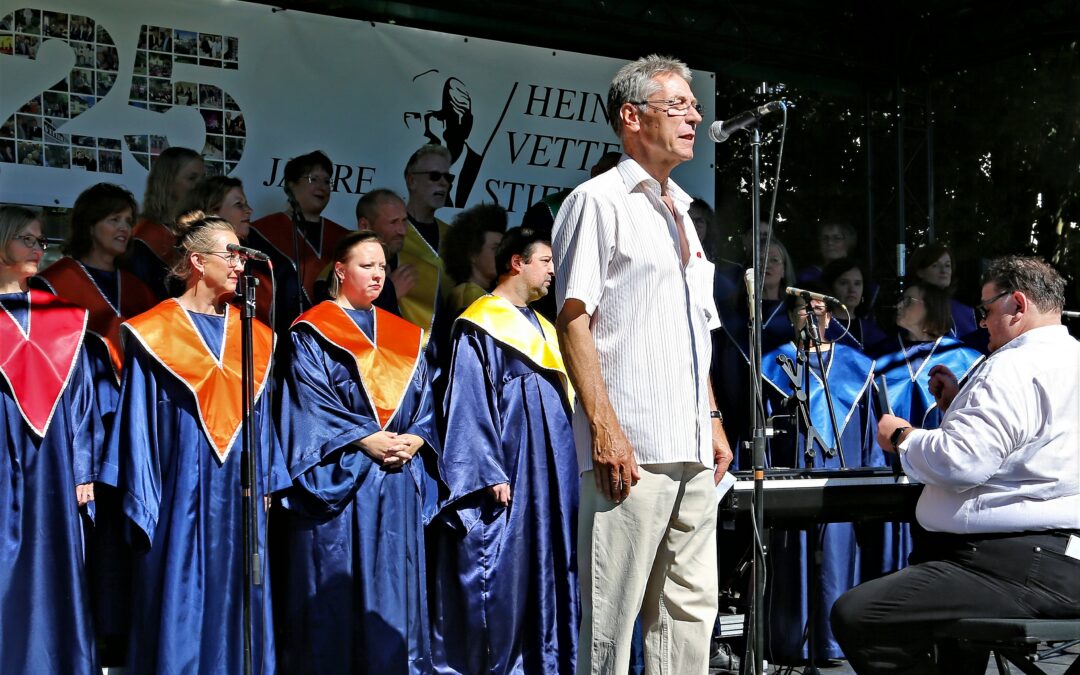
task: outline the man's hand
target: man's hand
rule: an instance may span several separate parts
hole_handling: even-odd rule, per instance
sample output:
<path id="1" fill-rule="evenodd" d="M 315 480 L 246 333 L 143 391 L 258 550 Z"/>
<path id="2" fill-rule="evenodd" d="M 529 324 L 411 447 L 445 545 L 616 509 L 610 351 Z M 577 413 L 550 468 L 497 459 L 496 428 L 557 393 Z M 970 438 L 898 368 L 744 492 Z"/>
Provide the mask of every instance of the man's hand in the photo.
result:
<path id="1" fill-rule="evenodd" d="M 933 395 L 942 414 L 946 412 L 959 391 L 958 380 L 953 372 L 947 367 L 943 365 L 935 365 L 929 372 L 929 391 Z"/>
<path id="2" fill-rule="evenodd" d="M 878 423 L 877 438 L 878 444 L 887 452 L 894 452 L 891 436 L 896 429 L 903 427 L 910 427 L 911 425 L 908 421 L 890 414 L 886 414 L 881 417 Z"/>
<path id="3" fill-rule="evenodd" d="M 424 440 L 418 436 L 411 434 L 399 434 L 395 436 L 398 444 L 391 447 L 385 456 L 382 463 L 384 468 L 400 468 L 410 461 L 424 444 Z"/>
<path id="4" fill-rule="evenodd" d="M 733 453 L 731 449 L 724 429 L 721 421 L 717 419 L 712 419 L 712 446 L 715 465 L 714 474 L 714 484 L 718 485 L 731 464 L 733 460 Z"/>
<path id="5" fill-rule="evenodd" d="M 490 496 L 498 503 L 503 506 L 509 506 L 511 499 L 511 489 L 509 483 L 503 483 L 490 486 L 487 489 Z"/>
<path id="6" fill-rule="evenodd" d="M 412 264 L 404 264 L 396 268 L 389 276 L 394 285 L 394 290 L 399 301 L 408 294 L 415 284 L 417 279 L 417 272 L 415 268 Z"/>
<path id="7" fill-rule="evenodd" d="M 94 501 L 94 487 L 92 482 L 90 483 L 80 484 L 76 486 L 76 493 L 77 503 L 79 507 L 87 505 L 90 501 Z"/>
<path id="8" fill-rule="evenodd" d="M 597 489 L 609 500 L 619 503 L 628 497 L 632 486 L 640 479 L 640 473 L 634 456 L 633 449 L 617 421 L 613 419 L 608 423 L 600 424 L 593 429 L 593 472 Z"/>

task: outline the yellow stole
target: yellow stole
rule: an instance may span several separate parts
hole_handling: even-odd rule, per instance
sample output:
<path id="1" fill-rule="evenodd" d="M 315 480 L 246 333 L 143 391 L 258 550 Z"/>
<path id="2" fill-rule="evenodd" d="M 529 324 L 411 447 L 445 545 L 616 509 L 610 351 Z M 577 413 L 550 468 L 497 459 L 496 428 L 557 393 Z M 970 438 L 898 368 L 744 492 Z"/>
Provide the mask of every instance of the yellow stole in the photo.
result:
<path id="1" fill-rule="evenodd" d="M 374 341 L 368 338 L 341 306 L 331 301 L 323 301 L 296 319 L 293 326 L 305 323 L 328 343 L 347 353 L 354 359 L 360 378 L 360 385 L 377 417 L 381 428 L 385 429 L 393 418 L 405 396 L 423 353 L 424 331 L 411 323 L 378 308 L 374 308 Z"/>
<path id="2" fill-rule="evenodd" d="M 563 361 L 553 325 L 539 314 L 535 314 L 543 330 L 543 336 L 537 329 L 514 305 L 504 298 L 489 294 L 478 299 L 461 314 L 458 320 L 472 323 L 496 340 L 513 349 L 539 368 L 557 373 L 562 384 L 571 409 L 575 403 L 575 394 Z"/>
<path id="3" fill-rule="evenodd" d="M 417 272 L 416 282 L 407 295 L 399 300 L 399 305 L 403 318 L 424 329 L 425 343 L 430 334 L 434 319 L 436 304 L 441 297 L 445 297 L 453 286 L 453 281 L 446 275 L 440 255 L 427 242 L 410 221 L 402 249 L 398 256 L 399 265 L 411 264 Z M 449 227 L 445 222 L 436 219 L 440 234 L 440 241 L 444 240 Z"/>
<path id="4" fill-rule="evenodd" d="M 225 329 L 220 357 L 212 354 L 186 310 L 173 298 L 160 303 L 150 310 L 122 324 L 146 349 L 151 356 L 182 383 L 194 395 L 200 424 L 220 462 L 224 463 L 240 430 L 243 410 L 242 393 L 242 354 L 240 313 L 226 304 Z M 271 364 L 274 342 L 273 332 L 264 324 L 254 320 L 252 327 L 256 401 L 262 393 Z"/>

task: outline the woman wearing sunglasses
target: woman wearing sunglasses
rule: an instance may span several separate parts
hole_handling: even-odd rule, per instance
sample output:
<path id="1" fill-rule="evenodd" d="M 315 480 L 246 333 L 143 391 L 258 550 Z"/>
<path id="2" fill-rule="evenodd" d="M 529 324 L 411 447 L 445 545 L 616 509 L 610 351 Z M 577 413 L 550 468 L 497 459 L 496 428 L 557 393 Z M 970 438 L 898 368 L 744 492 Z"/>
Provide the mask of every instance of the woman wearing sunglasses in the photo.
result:
<path id="1" fill-rule="evenodd" d="M 124 323 L 126 355 L 118 413 L 106 447 L 106 462 L 117 469 L 112 479 L 123 496 L 123 512 L 132 522 L 133 544 L 138 551 L 133 577 L 132 620 L 128 665 L 132 672 L 149 673 L 166 671 L 231 674 L 242 672 L 244 560 L 242 548 L 241 455 L 241 325 L 238 311 L 230 305 L 245 262 L 227 247 L 239 242 L 229 221 L 195 212 L 178 219 L 180 257 L 170 273 L 183 282 L 185 292 Z M 288 484 L 272 425 L 268 382 L 274 334 L 257 320 L 253 324 L 255 474 L 253 498 L 259 503 L 256 543 L 261 555 L 263 585 L 252 587 L 252 648 L 254 672 L 274 672 L 275 664 L 264 538 L 266 495 Z"/>
<path id="2" fill-rule="evenodd" d="M 0 457 L 0 585 L 0 627 L 0 673 L 56 672 L 86 674 L 99 672 L 84 570 L 81 512 L 93 498 L 93 482 L 99 479 L 96 454 L 102 433 L 95 403 L 92 374 L 83 342 L 88 312 L 42 291 L 30 289 L 27 281 L 36 273 L 45 248 L 41 224 L 35 212 L 16 206 L 0 206 L 0 436 L 4 441 Z"/>

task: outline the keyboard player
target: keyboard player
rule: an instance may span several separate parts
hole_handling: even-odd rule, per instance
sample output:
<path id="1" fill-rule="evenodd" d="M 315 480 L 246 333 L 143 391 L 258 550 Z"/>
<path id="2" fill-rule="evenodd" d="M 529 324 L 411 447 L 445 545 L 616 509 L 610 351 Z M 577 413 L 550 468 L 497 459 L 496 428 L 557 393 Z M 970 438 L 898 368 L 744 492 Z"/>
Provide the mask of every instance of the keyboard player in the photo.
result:
<path id="1" fill-rule="evenodd" d="M 948 368 L 935 367 L 930 387 L 945 415 L 938 430 L 912 429 L 908 421 L 886 414 L 878 424 L 878 440 L 885 449 L 898 453 L 907 475 L 925 484 L 916 512 L 920 529 L 908 568 L 859 586 L 843 595 L 832 610 L 833 630 L 856 673 L 984 674 L 988 656 L 959 645 L 939 645 L 935 662 L 930 637 L 933 624 L 959 618 L 997 617 L 1063 619 L 1080 618 L 1080 345 L 1061 324 L 1065 281 L 1052 267 L 1037 258 L 1009 257 L 992 261 L 984 276 L 978 312 L 981 324 L 989 331 L 991 355 L 960 388 Z"/>

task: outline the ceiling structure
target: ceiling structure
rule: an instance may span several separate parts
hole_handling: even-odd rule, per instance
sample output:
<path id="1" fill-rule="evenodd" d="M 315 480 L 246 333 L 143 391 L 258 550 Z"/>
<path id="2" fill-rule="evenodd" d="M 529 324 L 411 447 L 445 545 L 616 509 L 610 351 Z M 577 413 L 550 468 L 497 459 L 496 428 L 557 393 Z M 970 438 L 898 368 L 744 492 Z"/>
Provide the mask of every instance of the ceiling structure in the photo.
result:
<path id="1" fill-rule="evenodd" d="M 1071 42 L 1080 38 L 1080 0 L 914 0 L 903 2 L 877 0 L 764 0 L 688 0 L 678 3 L 659 3 L 654 0 L 474 0 L 460 3 L 441 0 L 257 0 L 263 4 L 355 19 L 390 23 L 502 41 L 630 59 L 652 52 L 676 54 L 693 67 L 741 77 L 804 80 L 859 86 L 877 82 L 892 86 L 899 80 L 914 80 L 991 62 L 1045 46 Z"/>

